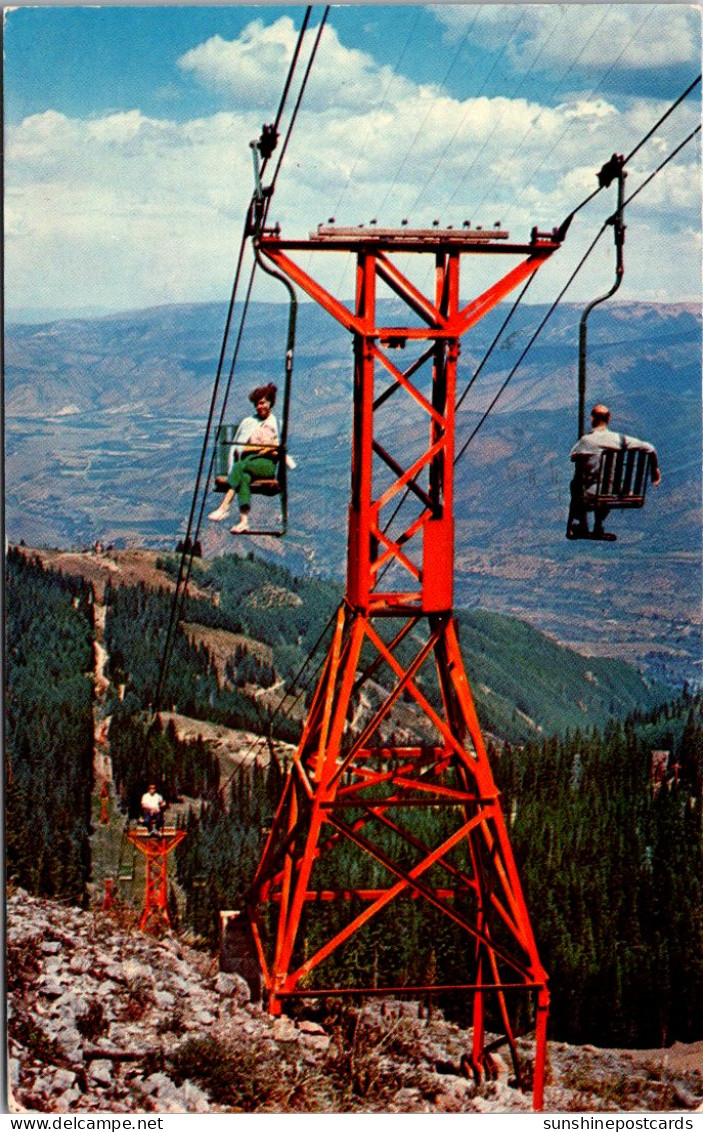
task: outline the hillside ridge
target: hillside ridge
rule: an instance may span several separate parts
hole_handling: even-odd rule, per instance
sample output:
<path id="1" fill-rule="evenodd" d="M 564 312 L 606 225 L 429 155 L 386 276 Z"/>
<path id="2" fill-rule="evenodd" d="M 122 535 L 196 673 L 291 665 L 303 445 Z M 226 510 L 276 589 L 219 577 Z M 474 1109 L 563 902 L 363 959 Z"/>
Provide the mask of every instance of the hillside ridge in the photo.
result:
<path id="1" fill-rule="evenodd" d="M 465 662 L 484 729 L 505 739 L 528 739 L 573 728 L 603 725 L 611 715 L 624 716 L 636 708 L 651 708 L 668 697 L 668 689 L 651 684 L 635 667 L 615 658 L 580 654 L 517 617 L 477 609 L 456 611 Z M 249 694 L 265 696 L 265 703 L 275 709 L 282 692 L 284 678 L 298 669 L 307 655 L 305 646 L 286 652 L 284 673 L 276 669 L 282 663 L 281 640 L 294 642 L 296 631 L 285 634 L 289 616 L 303 608 L 304 579 L 297 579 L 282 567 L 268 567 L 264 560 L 256 560 L 256 572 L 247 586 L 246 579 L 253 566 L 248 560 L 226 557 L 214 560 L 196 559 L 187 594 L 204 602 L 202 609 L 223 614 L 223 625 L 202 624 L 194 605 L 181 626 L 185 637 L 195 647 L 205 647 L 212 658 L 221 687 L 226 681 L 226 673 L 237 650 L 244 650 L 274 672 L 273 684 L 257 690 L 254 680 Z M 93 549 L 82 553 L 20 547 L 25 557 L 37 559 L 46 568 L 84 579 L 93 587 L 98 601 L 103 602 L 106 586 L 144 586 L 152 590 L 173 593 L 177 559 L 148 549 L 113 550 Z M 323 589 L 330 609 L 339 601 L 342 591 L 331 583 L 314 583 L 315 590 Z M 251 621 L 249 631 L 227 628 L 227 615 Z M 226 597 L 231 578 L 241 575 L 246 581 L 235 597 Z M 400 703 L 395 710 L 408 726 L 407 711 Z M 308 639 L 314 640 L 325 622 L 322 618 L 316 632 L 311 624 Z M 303 708 L 296 707 L 297 719 Z"/>

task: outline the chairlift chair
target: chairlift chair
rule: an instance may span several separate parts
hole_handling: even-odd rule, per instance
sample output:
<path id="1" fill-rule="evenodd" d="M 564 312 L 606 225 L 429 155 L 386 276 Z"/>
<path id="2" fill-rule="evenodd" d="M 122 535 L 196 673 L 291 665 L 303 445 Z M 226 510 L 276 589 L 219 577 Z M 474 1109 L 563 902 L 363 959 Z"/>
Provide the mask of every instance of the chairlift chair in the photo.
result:
<path id="1" fill-rule="evenodd" d="M 134 882 L 136 851 L 132 846 L 131 859 L 128 849 L 125 855 L 126 845 L 126 835 L 129 828 L 129 821 L 126 821 L 124 829 L 121 844 L 116 878 L 119 884 L 130 884 Z"/>
<path id="2" fill-rule="evenodd" d="M 567 539 L 583 538 L 613 540 L 615 536 L 588 531 L 586 512 L 592 512 L 603 517 L 612 509 L 638 509 L 644 507 L 647 484 L 654 466 L 651 450 L 635 445 L 628 445 L 623 437 L 619 448 L 602 448 L 596 477 L 592 472 L 592 454 L 574 455 L 575 472 L 572 487 L 572 494 L 566 530 Z M 624 155 L 614 154 L 598 173 L 599 188 L 605 188 L 617 179 L 617 208 L 609 222 L 613 225 L 616 254 L 615 279 L 607 293 L 591 301 L 582 312 L 579 330 L 579 361 L 578 384 L 579 413 L 578 436 L 585 433 L 586 382 L 587 370 L 587 321 L 593 309 L 613 296 L 620 287 L 624 275 L 625 205 L 624 188 L 626 176 Z"/>
<path id="3" fill-rule="evenodd" d="M 596 480 L 590 480 L 587 471 L 590 457 L 586 454 L 574 456 L 575 471 L 573 491 L 579 502 L 572 498 L 567 525 L 567 538 L 584 537 L 595 539 L 601 537 L 592 532 L 573 535 L 574 522 L 578 520 L 578 512 L 596 512 L 601 509 L 638 509 L 644 506 L 647 486 L 652 472 L 652 455 L 649 449 L 633 445 L 616 449 L 604 448 L 601 452 Z"/>
<path id="4" fill-rule="evenodd" d="M 286 533 L 288 514 L 287 487 L 287 444 L 297 311 L 297 297 L 294 287 L 285 276 L 271 267 L 261 256 L 259 246 L 260 229 L 264 197 L 260 184 L 258 153 L 269 155 L 269 146 L 276 141 L 270 127 L 265 127 L 260 143 L 252 146 L 257 189 L 252 200 L 250 220 L 250 230 L 256 263 L 264 273 L 279 281 L 287 289 L 289 302 L 287 336 L 284 360 L 284 387 L 280 436 L 274 460 L 276 465 L 275 476 L 270 479 L 262 478 L 252 479 L 250 489 L 252 493 L 270 497 L 280 496 L 280 524 L 277 528 L 249 529 L 238 533 L 246 535 L 267 535 L 280 538 Z M 216 468 L 213 487 L 216 492 L 225 493 L 229 487 L 227 478 L 238 455 L 233 442 L 238 426 L 220 423 L 215 436 L 215 454 Z M 235 447 L 250 452 L 260 451 L 273 452 L 273 447 L 244 444 Z"/>
<path id="5" fill-rule="evenodd" d="M 640 508 L 644 505 L 647 485 L 651 473 L 652 461 L 651 453 L 647 449 L 634 446 L 629 448 L 611 449 L 604 449 L 601 454 L 594 506 L 606 506 L 611 509 Z"/>
<path id="6" fill-rule="evenodd" d="M 284 444 L 280 443 L 275 450 L 274 462 L 276 466 L 274 478 L 253 478 L 250 487 L 251 493 L 269 497 L 280 496 L 280 523 L 278 527 L 262 529 L 250 529 L 241 533 L 249 535 L 267 535 L 279 538 L 285 534 L 287 523 L 287 478 L 286 449 Z M 260 452 L 272 453 L 274 449 L 270 446 L 233 443 L 239 425 L 221 424 L 216 433 L 216 472 L 214 482 L 214 490 L 219 493 L 226 493 L 229 488 L 228 478 L 235 460 L 239 458 L 237 449 L 243 449 L 249 454 Z"/>

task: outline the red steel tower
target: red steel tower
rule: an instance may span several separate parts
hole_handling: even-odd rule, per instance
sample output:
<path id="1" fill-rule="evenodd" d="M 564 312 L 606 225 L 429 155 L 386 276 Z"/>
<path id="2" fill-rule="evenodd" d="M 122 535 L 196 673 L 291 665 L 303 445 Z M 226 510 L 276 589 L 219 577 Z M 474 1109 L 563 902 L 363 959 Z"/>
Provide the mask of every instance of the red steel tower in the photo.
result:
<path id="1" fill-rule="evenodd" d="M 354 352 L 352 461 L 346 594 L 298 748 L 291 765 L 252 888 L 248 909 L 271 1012 L 295 996 L 443 991 L 464 991 L 473 998 L 473 1068 L 478 1076 L 490 1066 L 490 1049 L 508 1041 L 519 1080 L 514 1019 L 516 997 L 536 999 L 535 1109 L 542 1108 L 549 995 L 461 655 L 453 615 L 454 531 L 454 449 L 457 366 L 460 339 L 519 284 L 527 280 L 560 246 L 560 232 L 533 232 L 529 243 L 511 244 L 507 233 L 495 230 L 339 228 L 321 226 L 308 240 L 283 240 L 278 229 L 264 229 L 256 238 L 261 254 L 351 332 Z M 457 933 L 463 975 L 449 987 L 398 972 L 393 985 L 379 986 L 374 978 L 337 987 L 325 972 L 325 961 L 381 921 L 388 926 L 389 907 L 404 897 L 452 922 Z M 356 301 L 353 309 L 340 302 L 298 262 L 319 252 L 352 254 L 356 260 Z M 518 263 L 469 303 L 460 299 L 460 269 L 466 255 L 488 267 L 490 257 L 517 257 Z M 435 270 L 429 298 L 398 259 Z M 393 325 L 379 325 L 377 313 L 384 288 L 400 315 Z M 498 1026 L 505 1033 L 497 1041 L 486 1036 Z M 409 724 L 408 703 L 414 705 L 414 725 Z M 326 914 L 334 901 L 336 920 Z"/>
<path id="2" fill-rule="evenodd" d="M 127 838 L 145 857 L 146 868 L 145 881 L 145 901 L 138 928 L 144 932 L 170 928 L 168 906 L 167 857 L 186 836 L 186 831 L 166 827 L 158 836 L 150 835 L 148 831 L 140 828 L 127 833 Z"/>

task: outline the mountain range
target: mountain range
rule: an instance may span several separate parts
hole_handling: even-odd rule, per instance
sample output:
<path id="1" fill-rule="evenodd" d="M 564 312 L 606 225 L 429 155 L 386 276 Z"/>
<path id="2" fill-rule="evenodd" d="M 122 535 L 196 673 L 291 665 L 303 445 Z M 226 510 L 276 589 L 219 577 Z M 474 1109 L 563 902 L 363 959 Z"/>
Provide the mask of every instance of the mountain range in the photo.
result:
<path id="1" fill-rule="evenodd" d="M 701 311 L 687 304 L 609 303 L 589 319 L 588 399 L 608 401 L 616 429 L 651 440 L 658 449 L 664 479 L 641 512 L 621 513 L 610 521 L 618 543 L 569 543 L 563 538 L 571 472 L 568 454 L 577 434 L 578 305 L 559 306 L 456 466 L 456 604 L 517 615 L 585 654 L 619 656 L 638 664 L 649 676 L 675 683 L 700 682 L 701 488 Z M 224 303 L 169 306 L 102 317 L 5 326 L 5 519 L 9 541 L 63 547 L 103 544 L 172 548 L 186 530 L 226 318 Z M 255 550 L 285 561 L 293 570 L 344 577 L 350 448 L 352 359 L 348 334 L 314 304 L 299 308 L 288 445 L 298 465 L 289 477 L 290 521 L 287 540 L 256 539 Z M 254 303 L 250 307 L 225 420 L 235 420 L 245 413 L 247 391 L 261 379 L 283 382 L 287 311 L 283 305 Z M 546 313 L 544 306 L 519 307 L 457 415 L 457 452 L 470 436 Z M 509 311 L 502 305 L 479 323 L 462 345 L 458 388 L 465 389 Z M 206 522 L 200 533 L 204 553 L 247 553 L 253 546 Z M 416 440 L 416 425 L 398 413 L 394 438 L 399 455 Z M 389 323 L 398 306 L 384 299 Z M 257 503 L 265 521 L 271 502 Z"/>

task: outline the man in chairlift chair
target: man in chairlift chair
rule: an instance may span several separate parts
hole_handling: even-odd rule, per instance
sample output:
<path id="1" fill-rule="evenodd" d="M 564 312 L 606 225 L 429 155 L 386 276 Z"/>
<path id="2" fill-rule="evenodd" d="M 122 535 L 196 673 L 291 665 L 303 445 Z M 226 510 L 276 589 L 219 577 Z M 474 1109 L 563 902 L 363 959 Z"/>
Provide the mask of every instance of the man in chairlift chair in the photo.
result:
<path id="1" fill-rule="evenodd" d="M 155 783 L 151 783 L 141 799 L 142 821 L 149 836 L 159 836 L 163 834 L 164 822 L 164 814 L 167 804 L 161 795 L 157 792 Z"/>
<path id="2" fill-rule="evenodd" d="M 275 478 L 279 439 L 278 423 L 272 411 L 277 390 L 276 384 L 270 383 L 253 390 L 248 397 L 254 406 L 256 415 L 244 418 L 240 423 L 234 438 L 235 461 L 227 478 L 228 489 L 220 506 L 208 515 L 209 521 L 220 522 L 228 517 L 231 503 L 236 493 L 239 503 L 240 521 L 231 528 L 231 533 L 240 534 L 248 531 L 252 480 Z"/>
<path id="3" fill-rule="evenodd" d="M 616 541 L 616 535 L 604 531 L 603 525 L 610 509 L 606 506 L 589 506 L 589 495 L 592 502 L 596 495 L 601 456 L 604 449 L 638 448 L 650 454 L 651 462 L 651 483 L 657 487 L 662 480 L 656 451 L 653 445 L 639 439 L 614 432 L 609 428 L 610 411 L 604 404 L 596 404 L 591 411 L 591 431 L 587 433 L 575 444 L 570 453 L 570 459 L 575 460 L 583 457 L 571 483 L 571 504 L 567 526 L 567 539 L 593 538 L 597 540 Z M 587 513 L 589 509 L 594 509 L 594 533 L 589 532 Z"/>

